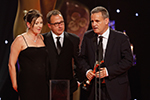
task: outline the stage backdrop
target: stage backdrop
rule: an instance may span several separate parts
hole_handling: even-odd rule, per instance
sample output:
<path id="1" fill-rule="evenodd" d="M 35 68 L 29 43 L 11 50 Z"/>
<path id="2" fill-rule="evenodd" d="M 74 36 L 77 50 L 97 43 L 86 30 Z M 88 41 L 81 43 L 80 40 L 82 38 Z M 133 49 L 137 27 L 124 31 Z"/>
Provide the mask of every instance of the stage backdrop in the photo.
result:
<path id="1" fill-rule="evenodd" d="M 150 88 L 150 76 L 149 72 L 150 68 L 149 57 L 149 38 L 150 40 L 149 33 L 149 13 L 150 13 L 148 1 L 144 0 L 124 0 L 126 1 L 118 0 L 0 0 L 0 14 L 1 12 L 0 21 L 0 96 L 1 100 L 17 100 L 17 94 L 12 88 L 8 71 L 8 61 L 10 49 L 10 46 L 12 42 L 14 37 L 26 31 L 25 25 L 22 19 L 24 15 L 24 10 L 34 9 L 38 9 L 45 16 L 48 11 L 56 8 L 61 10 L 64 16 L 66 23 L 66 31 L 76 34 L 82 39 L 84 33 L 87 29 L 91 29 L 89 14 L 89 11 L 95 7 L 100 5 L 106 7 L 110 13 L 110 19 L 115 21 L 115 29 L 121 31 L 125 30 L 131 41 L 134 47 L 134 54 L 136 54 L 137 64 L 129 70 L 129 76 L 131 87 L 132 99 L 143 100 L 150 100 L 149 92 Z M 44 20 L 44 27 L 42 32 L 46 32 L 50 30 L 47 27 L 45 17 Z M 120 13 L 115 12 L 119 8 Z M 134 16 L 137 12 L 139 16 Z"/>

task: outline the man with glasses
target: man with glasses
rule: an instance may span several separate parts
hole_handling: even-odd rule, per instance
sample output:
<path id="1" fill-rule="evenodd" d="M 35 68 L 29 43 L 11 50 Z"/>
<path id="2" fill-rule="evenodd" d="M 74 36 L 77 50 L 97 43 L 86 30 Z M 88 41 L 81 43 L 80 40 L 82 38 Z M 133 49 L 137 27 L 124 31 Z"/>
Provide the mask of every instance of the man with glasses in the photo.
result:
<path id="1" fill-rule="evenodd" d="M 56 10 L 51 10 L 47 15 L 48 26 L 51 30 L 50 32 L 43 34 L 44 38 L 44 41 L 49 53 L 49 59 L 50 63 L 49 70 L 49 79 L 52 80 L 69 80 L 70 82 L 70 100 L 72 100 L 73 96 L 73 92 L 77 90 L 78 85 L 76 80 L 73 75 L 72 59 L 74 59 L 74 63 L 77 67 L 78 65 L 78 56 L 77 58 L 79 51 L 79 45 L 80 39 L 74 34 L 69 33 L 64 31 L 65 27 L 64 20 L 62 15 L 60 11 Z"/>

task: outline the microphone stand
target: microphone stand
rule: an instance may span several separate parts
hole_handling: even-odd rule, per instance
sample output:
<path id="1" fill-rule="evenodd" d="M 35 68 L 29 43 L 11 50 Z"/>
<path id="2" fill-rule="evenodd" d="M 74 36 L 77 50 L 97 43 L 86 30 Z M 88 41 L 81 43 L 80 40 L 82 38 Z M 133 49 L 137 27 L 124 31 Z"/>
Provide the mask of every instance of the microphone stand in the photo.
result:
<path id="1" fill-rule="evenodd" d="M 95 100 L 97 100 L 97 78 L 95 76 L 95 98 L 96 96 Z M 100 99 L 101 95 L 101 80 L 99 77 L 99 100 L 101 100 L 101 97 Z M 100 68 L 100 66 L 103 62 L 104 63 L 103 59 L 102 61 L 98 63 L 99 67 L 97 68 Z M 95 75 L 97 75 L 96 72 Z M 100 73 L 99 76 L 100 77 Z"/>
<path id="2" fill-rule="evenodd" d="M 98 46 L 96 52 L 95 52 L 95 56 L 97 61 L 98 60 L 99 67 L 98 68 L 99 70 L 98 71 L 99 71 L 99 79 L 98 79 L 98 84 L 97 84 L 97 78 L 95 77 L 95 100 L 97 100 L 97 98 L 98 96 L 97 96 L 97 85 L 99 85 L 98 91 L 99 91 L 99 100 L 101 100 L 101 78 L 100 78 L 100 75 L 101 73 L 100 72 L 101 65 L 105 61 L 102 59 L 103 57 L 101 58 L 101 56 L 100 55 L 102 55 L 103 56 L 103 51 L 101 52 L 101 50 L 100 49 L 102 49 L 102 48 L 100 48 L 100 46 Z M 95 76 L 97 76 L 97 73 L 95 73 Z M 102 46 L 102 44 L 100 44 Z M 101 42 L 102 42 L 102 39 Z M 97 72 L 97 69 L 96 72 Z M 100 41 L 100 40 L 99 40 Z M 100 42 L 99 42 L 100 43 Z M 102 60 L 101 59 L 102 59 Z"/>
<path id="3" fill-rule="evenodd" d="M 100 57 L 100 52 L 99 51 L 101 50 L 98 50 L 98 58 L 99 68 L 98 72 L 99 70 L 99 100 L 101 100 L 101 85 L 100 72 L 100 64 L 101 66 L 100 62 L 101 64 Z"/>
<path id="4" fill-rule="evenodd" d="M 101 65 L 104 61 L 99 59 L 101 58 L 100 57 L 101 53 L 100 55 L 100 49 L 98 48 L 97 54 L 98 58 L 97 56 L 98 60 L 99 68 L 98 66 L 99 71 L 98 69 L 99 73 L 99 77 L 98 81 L 99 89 L 98 87 L 99 93 L 99 100 L 101 100 L 101 82 L 100 73 L 101 75 L 100 71 Z M 96 96 L 95 100 L 97 100 L 97 78 L 95 78 L 95 98 Z M 96 73 L 95 75 L 97 75 Z M 102 55 L 103 55 L 103 54 L 102 53 Z"/>
<path id="5" fill-rule="evenodd" d="M 95 77 L 95 100 L 97 100 L 97 78 Z M 96 68 L 95 76 L 97 75 L 97 72 L 96 74 L 97 70 Z M 99 64 L 99 62 L 97 63 Z M 101 65 L 99 65 L 99 66 L 100 66 Z"/>

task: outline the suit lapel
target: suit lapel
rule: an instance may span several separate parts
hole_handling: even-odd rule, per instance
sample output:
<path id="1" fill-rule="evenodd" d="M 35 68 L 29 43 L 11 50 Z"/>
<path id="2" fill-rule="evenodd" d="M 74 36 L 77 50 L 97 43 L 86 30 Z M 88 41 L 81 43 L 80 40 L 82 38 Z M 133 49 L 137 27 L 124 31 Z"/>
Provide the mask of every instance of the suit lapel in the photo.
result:
<path id="1" fill-rule="evenodd" d="M 50 31 L 47 35 L 47 46 L 48 46 L 50 50 L 54 50 L 55 53 L 57 53 L 57 50 L 53 39 L 52 34 Z"/>
<path id="2" fill-rule="evenodd" d="M 46 39 L 48 47 L 51 51 L 54 50 L 52 51 L 58 54 L 57 52 L 57 48 L 56 47 L 53 39 L 52 34 L 50 31 L 47 35 L 47 41 Z M 63 46 L 60 53 L 61 56 L 61 54 L 64 50 L 68 44 L 69 42 L 70 44 L 69 40 L 69 36 L 67 32 L 64 32 L 64 37 Z"/>
<path id="3" fill-rule="evenodd" d="M 97 34 L 92 31 L 93 33 L 93 35 L 91 39 L 91 46 L 94 53 L 94 56 L 97 48 Z"/>
<path id="4" fill-rule="evenodd" d="M 68 43 L 70 43 L 69 38 L 69 36 L 67 32 L 64 32 L 64 36 L 63 47 L 62 47 L 60 55 L 64 52 L 66 47 L 68 47 Z"/>
<path id="5" fill-rule="evenodd" d="M 114 34 L 112 30 L 110 30 L 109 38 L 108 41 L 105 54 L 104 62 L 107 63 L 108 63 L 109 60 L 110 62 L 109 58 L 110 60 L 111 51 L 114 46 L 115 42 L 115 38 Z"/>

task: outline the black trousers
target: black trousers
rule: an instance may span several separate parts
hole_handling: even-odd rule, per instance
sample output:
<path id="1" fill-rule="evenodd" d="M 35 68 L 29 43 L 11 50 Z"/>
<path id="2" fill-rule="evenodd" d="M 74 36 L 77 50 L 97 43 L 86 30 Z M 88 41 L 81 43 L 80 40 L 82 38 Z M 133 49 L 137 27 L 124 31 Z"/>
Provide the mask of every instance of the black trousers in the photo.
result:
<path id="1" fill-rule="evenodd" d="M 111 100 L 106 87 L 106 84 L 101 84 L 101 100 Z M 97 87 L 97 92 L 98 96 L 97 94 L 97 100 L 99 100 L 99 84 L 97 84 L 98 89 Z"/>
<path id="2" fill-rule="evenodd" d="M 70 96 L 70 100 L 73 100 L 73 93 L 71 93 Z"/>
<path id="3" fill-rule="evenodd" d="M 81 93 L 80 96 L 80 100 L 95 100 L 95 87 L 93 84 L 90 91 L 93 91 L 89 93 L 89 91 L 84 91 L 86 90 L 82 89 L 82 86 L 80 90 L 81 90 L 80 93 Z M 101 92 L 101 100 L 111 100 L 109 95 L 105 84 L 101 84 L 101 90 L 100 88 Z M 97 84 L 97 100 L 99 100 L 99 84 Z"/>

